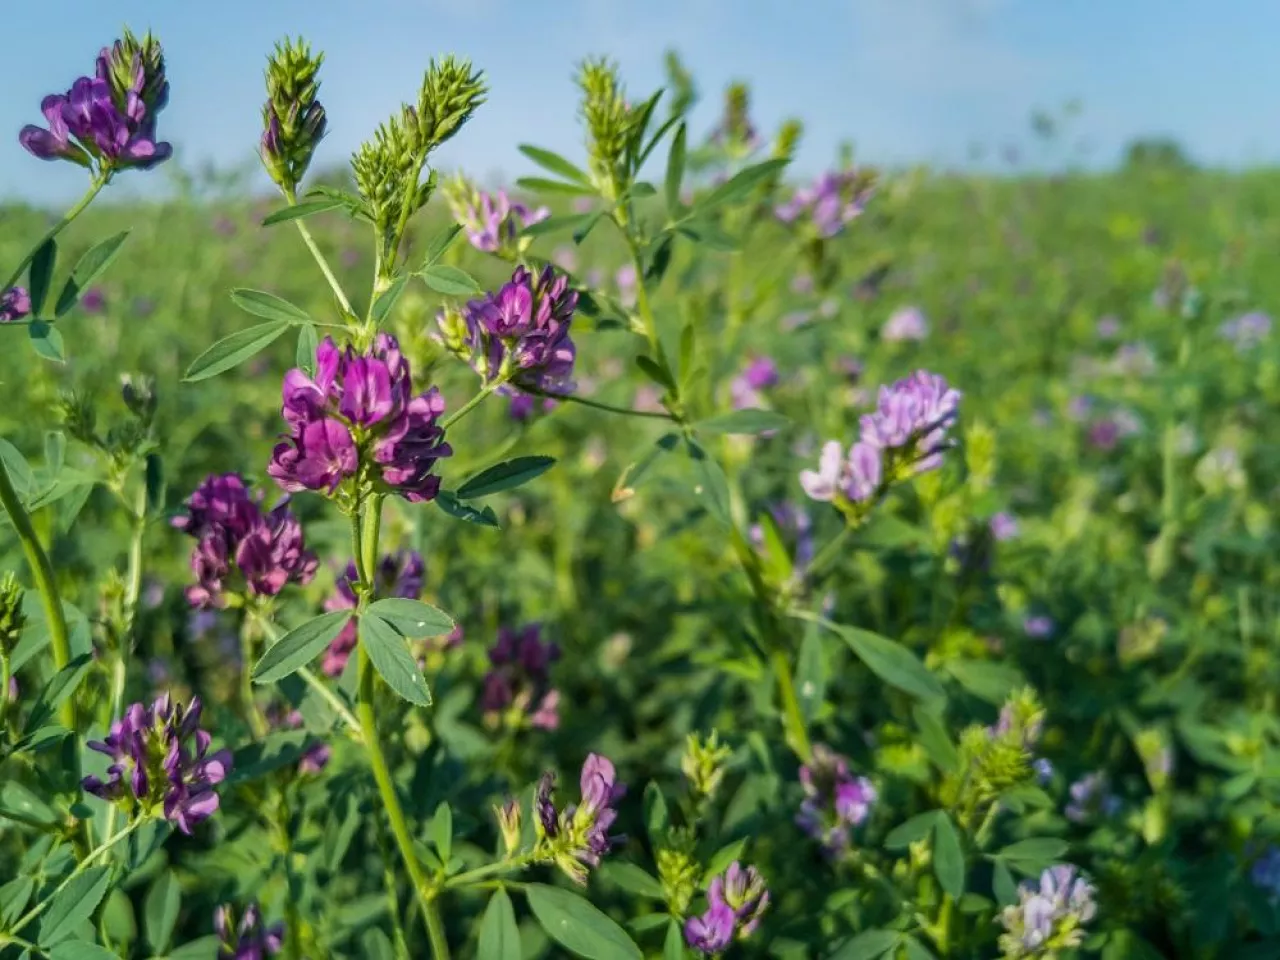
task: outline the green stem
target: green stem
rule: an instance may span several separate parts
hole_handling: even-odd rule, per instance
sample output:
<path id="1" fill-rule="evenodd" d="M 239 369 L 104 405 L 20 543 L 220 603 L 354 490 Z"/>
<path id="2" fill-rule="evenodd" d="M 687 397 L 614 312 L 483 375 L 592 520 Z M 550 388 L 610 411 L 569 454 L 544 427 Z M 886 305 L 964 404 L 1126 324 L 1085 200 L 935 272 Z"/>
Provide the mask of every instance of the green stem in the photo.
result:
<path id="1" fill-rule="evenodd" d="M 839 533 L 820 550 L 809 565 L 805 574 L 807 579 L 813 579 L 819 576 L 829 564 L 836 560 L 852 532 L 852 527 L 846 525 Z"/>
<path id="2" fill-rule="evenodd" d="M 68 210 L 60 220 L 46 232 L 18 265 L 6 281 L 0 285 L 0 292 L 7 290 L 15 284 L 43 246 L 58 235 L 88 207 L 108 181 L 109 175 L 98 174 L 94 178 L 88 190 L 76 204 Z"/>
<path id="3" fill-rule="evenodd" d="M 808 764 L 812 759 L 812 750 L 806 726 L 795 690 L 793 675 L 785 651 L 779 648 L 772 651 L 770 660 L 777 678 L 784 716 L 784 726 L 786 730 L 788 743 L 803 763 Z"/>
<path id="4" fill-rule="evenodd" d="M 562 402 L 572 403 L 614 414 L 627 416 L 660 419 L 674 422 L 674 417 L 670 412 L 642 411 L 609 404 L 576 395 L 565 395 L 541 392 L 536 395 Z"/>
<path id="5" fill-rule="evenodd" d="M 106 854 L 117 843 L 130 835 L 144 820 L 140 817 L 114 836 L 106 840 L 86 856 L 46 899 L 37 904 L 12 926 L 10 932 L 17 934 L 29 923 L 40 915 L 74 879 L 91 866 L 97 860 Z"/>
<path id="6" fill-rule="evenodd" d="M 935 928 L 935 942 L 939 952 L 944 957 L 950 956 L 950 944 L 954 915 L 954 909 L 955 903 L 950 894 L 944 894 Z"/>
<path id="7" fill-rule="evenodd" d="M 400 855 L 423 913 L 423 919 L 435 960 L 448 960 L 450 954 L 440 915 L 434 900 L 435 892 L 417 857 L 408 825 L 378 734 L 374 703 L 376 676 L 364 644 L 357 644 L 358 681 L 356 711 L 374 779 Z M 363 612 L 373 594 L 372 573 L 377 556 L 381 516 L 382 498 L 376 495 L 369 500 L 362 522 L 359 511 L 353 511 L 352 532 L 360 590 L 358 610 Z"/>
<path id="8" fill-rule="evenodd" d="M 0 463 L 0 500 L 13 525 L 36 583 L 50 635 L 50 646 L 55 668 L 60 671 L 70 662 L 70 647 L 68 630 L 54 572 L 47 555 L 37 537 L 28 514 L 21 502 L 10 478 L 7 465 Z M 59 715 L 64 725 L 71 730 L 75 730 L 74 704 L 70 697 L 60 705 Z"/>
<path id="9" fill-rule="evenodd" d="M 294 218 L 294 222 L 304 242 L 324 276 L 345 314 L 351 318 L 355 315 L 350 303 L 337 279 L 315 241 L 307 226 L 301 218 Z M 284 193 L 289 205 L 294 207 L 297 203 L 296 194 L 291 188 Z"/>
<path id="10" fill-rule="evenodd" d="M 343 700 L 309 668 L 304 667 L 297 670 L 297 675 L 320 696 L 325 700 L 346 725 L 351 736 L 357 742 L 362 742 L 359 722 Z M 256 610 L 252 615 L 267 637 L 274 643 L 280 639 L 281 634 L 272 621 Z"/>
<path id="11" fill-rule="evenodd" d="M 506 381 L 499 379 L 485 385 L 469 400 L 461 407 L 441 423 L 442 429 L 447 430 L 469 413 L 502 385 Z"/>
<path id="12" fill-rule="evenodd" d="M 445 883 L 446 888 L 472 885 L 490 877 L 523 869 L 528 866 L 532 858 L 527 854 L 516 858 L 486 865 L 475 869 L 458 874 L 448 879 Z"/>
<path id="13" fill-rule="evenodd" d="M 258 709 L 252 676 L 252 670 L 256 659 L 254 655 L 253 633 L 254 619 L 246 615 L 241 622 L 239 633 L 241 659 L 240 696 L 242 709 L 256 739 L 262 739 L 268 734 L 269 728 L 265 718 Z"/>

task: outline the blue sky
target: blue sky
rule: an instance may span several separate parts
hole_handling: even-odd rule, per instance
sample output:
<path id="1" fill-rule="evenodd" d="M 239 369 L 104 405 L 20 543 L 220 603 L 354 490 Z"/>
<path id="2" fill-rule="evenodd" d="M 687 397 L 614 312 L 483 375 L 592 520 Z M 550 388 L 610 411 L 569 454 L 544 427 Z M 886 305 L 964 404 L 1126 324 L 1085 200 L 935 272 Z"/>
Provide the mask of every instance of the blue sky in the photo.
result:
<path id="1" fill-rule="evenodd" d="M 704 131 L 714 120 L 725 83 L 738 77 L 752 83 L 756 124 L 770 131 L 788 114 L 799 114 L 808 127 L 796 165 L 811 173 L 833 160 L 840 140 L 852 139 L 861 158 L 880 163 L 964 163 L 971 144 L 1029 143 L 1029 113 L 1077 98 L 1084 104 L 1070 137 L 1087 143 L 1089 164 L 1112 163 L 1131 136 L 1148 133 L 1172 134 L 1203 162 L 1235 166 L 1280 160 L 1280 61 L 1273 44 L 1280 31 L 1280 4 L 1273 0 L 542 0 L 223 0 L 208 4 L 186 0 L 39 0 L 6 5 L 5 95 L 0 103 L 0 197 L 59 199 L 79 191 L 82 175 L 28 158 L 15 141 L 22 123 L 39 121 L 39 99 L 89 70 L 98 47 L 115 36 L 121 23 L 158 32 L 166 47 L 173 93 L 161 127 L 186 164 L 243 162 L 258 140 L 263 58 L 277 37 L 301 33 L 327 53 L 322 92 L 332 127 L 320 158 L 338 162 L 403 100 L 413 98 L 428 58 L 449 51 L 468 56 L 490 76 L 491 100 L 437 160 L 482 177 L 528 171 L 515 145 L 530 142 L 581 155 L 571 66 L 585 54 L 608 53 L 620 61 L 628 89 L 639 96 L 662 83 L 662 51 L 673 45 L 696 74 L 703 100 L 694 118 Z M 132 174 L 119 181 L 126 190 L 156 190 L 164 178 Z"/>

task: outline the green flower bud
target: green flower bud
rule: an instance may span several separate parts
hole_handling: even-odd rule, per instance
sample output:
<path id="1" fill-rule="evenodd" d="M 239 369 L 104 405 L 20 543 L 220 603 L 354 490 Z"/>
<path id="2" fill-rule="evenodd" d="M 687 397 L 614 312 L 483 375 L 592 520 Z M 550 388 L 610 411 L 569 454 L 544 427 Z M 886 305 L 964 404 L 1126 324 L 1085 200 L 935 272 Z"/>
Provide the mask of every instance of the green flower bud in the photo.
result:
<path id="1" fill-rule="evenodd" d="M 438 61 L 432 61 L 424 78 L 417 105 L 416 115 L 419 144 L 424 153 L 441 145 L 457 133 L 485 100 L 487 89 L 482 73 L 473 70 L 469 60 L 459 60 L 450 55 Z"/>
<path id="2" fill-rule="evenodd" d="M 686 748 L 681 760 L 681 767 L 696 802 L 710 800 L 723 782 L 727 763 L 733 752 L 719 740 L 718 731 L 713 730 L 704 741 L 697 733 L 688 734 Z"/>
<path id="3" fill-rule="evenodd" d="M 587 145 L 590 170 L 597 186 L 609 200 L 616 199 L 620 192 L 624 176 L 623 162 L 633 119 L 615 64 L 605 58 L 593 58 L 584 62 L 579 69 L 578 84 L 582 93 L 581 112 L 588 131 Z"/>
<path id="4" fill-rule="evenodd" d="M 325 110 L 317 99 L 319 86 L 318 75 L 324 54 L 312 54 L 309 45 L 299 38 L 295 41 L 286 39 L 277 44 L 268 61 L 266 72 L 267 100 L 263 107 L 264 130 L 260 146 L 260 156 L 268 175 L 287 195 L 293 193 L 307 171 L 316 147 L 327 131 Z"/>
<path id="5" fill-rule="evenodd" d="M 518 800 L 510 798 L 501 806 L 494 805 L 494 812 L 504 844 L 505 853 L 509 857 L 517 852 L 521 844 L 522 820 L 522 809 Z"/>
<path id="6" fill-rule="evenodd" d="M 24 592 L 12 572 L 7 572 L 0 582 L 0 656 L 7 658 L 15 648 L 25 625 L 26 619 L 22 607 Z"/>
<path id="7" fill-rule="evenodd" d="M 136 376 L 125 374 L 121 378 L 121 388 L 122 398 L 127 408 L 145 425 L 151 425 L 157 407 L 156 384 L 154 376 Z"/>

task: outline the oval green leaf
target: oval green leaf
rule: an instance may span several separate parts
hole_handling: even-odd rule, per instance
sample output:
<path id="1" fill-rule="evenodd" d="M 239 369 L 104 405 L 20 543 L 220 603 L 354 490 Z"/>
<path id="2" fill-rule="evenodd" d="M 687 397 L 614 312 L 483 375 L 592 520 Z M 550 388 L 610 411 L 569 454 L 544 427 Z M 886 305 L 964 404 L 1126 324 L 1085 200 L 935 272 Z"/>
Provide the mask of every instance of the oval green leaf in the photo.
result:
<path id="1" fill-rule="evenodd" d="M 41 922 L 38 942 L 43 947 L 49 947 L 70 936 L 76 927 L 91 916 L 107 892 L 110 882 L 111 869 L 101 865 L 89 869 L 72 878 L 53 899 Z"/>
<path id="2" fill-rule="evenodd" d="M 945 699 L 945 691 L 937 679 L 910 650 L 900 644 L 868 631 L 853 627 L 837 626 L 837 633 L 869 669 L 888 684 L 913 696 L 926 700 Z"/>
<path id="3" fill-rule="evenodd" d="M 253 668 L 252 681 L 261 684 L 274 682 L 292 674 L 312 660 L 335 639 L 351 619 L 351 610 L 340 610 L 322 614 L 291 630 L 265 652 Z"/>
<path id="4" fill-rule="evenodd" d="M 522 954 L 520 935 L 510 897 L 503 888 L 499 888 L 492 895 L 481 922 L 477 952 L 477 960 L 521 960 Z"/>
<path id="5" fill-rule="evenodd" d="M 535 917 L 549 937 L 574 954 L 592 960 L 622 960 L 627 957 L 642 960 L 642 952 L 621 927 L 583 897 L 569 891 L 540 884 L 530 884 L 525 889 L 528 902 Z"/>
<path id="6" fill-rule="evenodd" d="M 964 894 L 966 870 L 963 850 L 960 837 L 949 816 L 942 814 L 936 820 L 934 831 L 933 860 L 934 869 L 942 889 L 954 899 L 958 899 Z"/>
<path id="7" fill-rule="evenodd" d="M 129 231 L 125 230 L 99 243 L 86 252 L 77 262 L 59 294 L 55 308 L 55 315 L 60 318 L 76 305 L 89 285 L 101 275 L 119 251 L 121 246 L 129 235 Z"/>
<path id="8" fill-rule="evenodd" d="M 420 706 L 430 706 L 432 702 L 430 691 L 422 672 L 409 649 L 407 640 L 392 624 L 375 614 L 367 612 L 359 621 L 359 641 L 367 653 L 374 667 L 395 693 L 404 699 Z"/>
<path id="9" fill-rule="evenodd" d="M 230 295 L 232 301 L 244 311 L 264 319 L 284 321 L 290 323 L 311 323 L 311 318 L 304 310 L 285 299 L 264 291 L 245 288 L 235 288 Z"/>
<path id="10" fill-rule="evenodd" d="M 413 639 L 440 636 L 451 632 L 456 625 L 455 621 L 447 614 L 435 607 L 422 601 L 402 598 L 387 598 L 373 602 L 366 613 L 375 615 L 388 622 L 404 637 Z"/>
<path id="11" fill-rule="evenodd" d="M 479 295 L 482 291 L 477 281 L 464 271 L 458 268 L 444 264 L 431 264 L 420 271 L 420 275 L 429 288 L 445 296 L 462 297 Z"/>

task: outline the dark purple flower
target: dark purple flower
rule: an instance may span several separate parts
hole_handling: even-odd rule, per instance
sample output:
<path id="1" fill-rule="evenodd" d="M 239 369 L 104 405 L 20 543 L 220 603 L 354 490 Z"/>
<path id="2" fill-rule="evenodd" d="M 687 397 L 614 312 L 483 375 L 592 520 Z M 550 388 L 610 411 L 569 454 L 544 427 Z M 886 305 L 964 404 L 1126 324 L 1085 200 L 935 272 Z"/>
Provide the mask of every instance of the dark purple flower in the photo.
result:
<path id="1" fill-rule="evenodd" d="M 297 770 L 301 775 L 317 774 L 322 771 L 331 758 L 331 748 L 325 741 L 316 739 L 309 742 L 305 747 L 298 763 Z M 300 712 L 296 710 L 285 710 L 274 704 L 266 710 L 266 718 L 271 725 L 286 730 L 296 730 L 303 727 L 304 721 Z"/>
<path id="2" fill-rule="evenodd" d="M 1074 823 L 1083 823 L 1097 817 L 1109 818 L 1117 813 L 1122 805 L 1119 797 L 1110 792 L 1106 775 L 1101 770 L 1088 774 L 1073 782 L 1069 788 L 1070 801 L 1064 809 L 1064 815 Z"/>
<path id="3" fill-rule="evenodd" d="M 437 422 L 444 410 L 444 399 L 435 387 L 415 396 L 408 362 L 394 337 L 381 332 L 369 354 L 357 355 L 350 346 L 341 352 L 329 337 L 317 347 L 315 379 L 299 369 L 290 370 L 283 380 L 283 415 L 290 428 L 285 440 L 276 446 L 266 472 L 286 491 L 319 490 L 332 495 L 345 482 L 359 476 L 412 502 L 429 501 L 438 493 L 440 479 L 431 472 L 437 460 L 452 453 Z"/>
<path id="4" fill-rule="evenodd" d="M 106 308 L 106 298 L 104 293 L 101 288 L 93 287 L 86 291 L 82 296 L 80 302 L 82 309 L 89 314 L 98 314 L 104 312 Z"/>
<path id="5" fill-rule="evenodd" d="M 492 667 L 483 680 L 481 707 L 487 723 L 495 727 L 506 721 L 541 729 L 556 729 L 559 724 L 559 692 L 552 687 L 549 674 L 550 666 L 560 658 L 560 649 L 554 642 L 541 640 L 541 624 L 534 623 L 517 630 L 501 626 L 496 642 L 488 653 Z"/>
<path id="6" fill-rule="evenodd" d="M 21 130 L 19 140 L 32 155 L 45 160 L 66 159 L 89 168 L 95 160 L 106 169 L 150 168 L 167 159 L 173 153 L 170 144 L 156 140 L 156 117 L 167 101 L 168 91 L 160 45 L 148 37 L 140 43 L 129 34 L 111 48 L 104 48 L 97 61 L 97 76 L 78 78 L 66 94 L 47 96 L 41 104 L 48 128 L 29 125 Z"/>
<path id="7" fill-rule="evenodd" d="M 852 777 L 847 759 L 822 744 L 814 744 L 812 761 L 800 768 L 800 780 L 805 796 L 796 819 L 797 825 L 808 835 L 821 843 L 826 853 L 833 856 L 848 848 L 852 828 L 865 822 L 878 795 L 874 785 L 865 777 Z"/>
<path id="8" fill-rule="evenodd" d="M 425 567 L 421 554 L 416 551 L 402 551 L 395 554 L 384 555 L 374 575 L 374 595 L 378 597 L 394 597 L 406 599 L 418 599 L 423 590 Z M 332 677 L 341 675 L 357 642 L 357 628 L 355 622 L 349 622 L 343 630 L 329 645 L 322 660 L 323 673 Z M 355 608 L 358 602 L 355 586 L 358 582 L 358 574 L 354 562 L 349 562 L 342 575 L 337 578 L 335 593 L 325 600 L 324 608 L 327 612 Z"/>
<path id="9" fill-rule="evenodd" d="M 0 323 L 7 323 L 23 319 L 31 313 L 32 305 L 30 297 L 26 288 L 19 286 L 14 286 L 0 293 Z"/>
<path id="10" fill-rule="evenodd" d="M 188 601 L 195 607 L 223 607 L 227 593 L 246 593 L 252 596 L 277 596 L 287 583 L 307 584 L 313 578 L 318 562 L 314 554 L 306 550 L 301 524 L 283 502 L 269 512 L 263 513 L 258 498 L 252 497 L 243 479 L 237 473 L 209 476 L 187 500 L 187 513 L 174 518 L 172 525 L 198 540 L 190 562 L 198 582 L 186 590 Z"/>
<path id="11" fill-rule="evenodd" d="M 1250 879 L 1254 886 L 1265 892 L 1272 903 L 1280 902 L 1280 847 L 1273 845 L 1266 847 L 1263 853 L 1254 860 L 1250 868 Z"/>
<path id="12" fill-rule="evenodd" d="M 278 923 L 268 927 L 263 924 L 259 907 L 256 902 L 250 902 L 245 908 L 237 925 L 230 905 L 219 906 L 214 912 L 214 930 L 220 942 L 219 957 L 231 960 L 263 960 L 267 957 L 279 953 L 282 948 L 285 931 L 284 923 Z"/>
<path id="13" fill-rule="evenodd" d="M 93 775 L 82 779 L 83 790 L 144 816 L 160 813 L 188 835 L 194 826 L 218 810 L 219 798 L 213 787 L 224 780 L 232 765 L 232 756 L 226 749 L 210 754 L 211 736 L 199 727 L 201 701 L 195 697 L 186 709 L 165 694 L 148 707 L 141 702 L 130 705 L 104 741 L 90 741 L 86 746 L 111 758 L 107 781 Z"/>
<path id="14" fill-rule="evenodd" d="M 568 277 L 549 266 L 536 276 L 522 266 L 515 269 L 510 280 L 496 292 L 467 304 L 461 314 L 446 310 L 438 319 L 447 347 L 465 358 L 486 382 L 505 381 L 500 392 L 567 393 L 574 391 L 572 376 L 577 350 L 569 334 L 579 294 L 568 287 Z"/>

